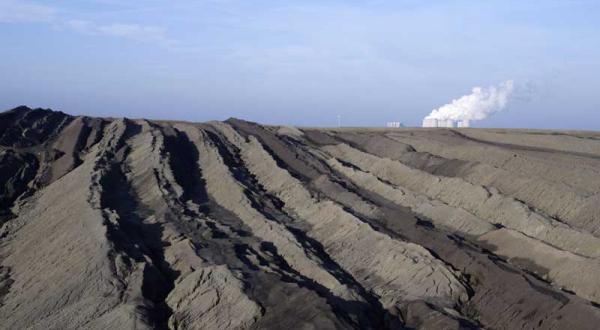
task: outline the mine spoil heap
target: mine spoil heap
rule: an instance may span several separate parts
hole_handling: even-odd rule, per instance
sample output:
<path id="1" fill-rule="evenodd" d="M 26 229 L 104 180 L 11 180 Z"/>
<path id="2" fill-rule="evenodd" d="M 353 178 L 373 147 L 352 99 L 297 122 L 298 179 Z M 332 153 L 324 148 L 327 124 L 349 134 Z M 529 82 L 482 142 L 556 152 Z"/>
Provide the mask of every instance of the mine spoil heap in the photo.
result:
<path id="1" fill-rule="evenodd" d="M 379 329 L 417 328 L 428 329 L 596 329 L 600 323 L 600 133 L 485 129 L 319 129 L 267 126 L 236 119 L 207 123 L 80 117 L 42 109 L 20 107 L 0 114 L 0 328 L 5 329 Z"/>

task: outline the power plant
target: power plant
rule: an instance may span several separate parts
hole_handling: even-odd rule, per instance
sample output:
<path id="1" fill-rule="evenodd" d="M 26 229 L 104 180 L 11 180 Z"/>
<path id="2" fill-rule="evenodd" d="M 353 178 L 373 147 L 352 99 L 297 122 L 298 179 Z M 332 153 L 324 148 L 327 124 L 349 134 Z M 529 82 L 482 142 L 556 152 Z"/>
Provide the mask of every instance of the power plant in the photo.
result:
<path id="1" fill-rule="evenodd" d="M 422 127 L 439 127 L 452 128 L 456 127 L 461 128 L 470 127 L 470 121 L 468 120 L 460 120 L 456 121 L 451 119 L 445 119 L 443 120 L 431 118 L 425 118 L 423 121 Z"/>
<path id="2" fill-rule="evenodd" d="M 508 80 L 497 86 L 483 87 L 474 87 L 471 93 L 454 100 L 438 109 L 434 109 L 429 115 L 424 118 L 422 127 L 445 127 L 450 128 L 457 127 L 461 128 L 470 127 L 470 121 L 475 120 L 482 120 L 488 117 L 489 115 L 504 109 L 514 89 L 514 84 L 512 80 Z"/>

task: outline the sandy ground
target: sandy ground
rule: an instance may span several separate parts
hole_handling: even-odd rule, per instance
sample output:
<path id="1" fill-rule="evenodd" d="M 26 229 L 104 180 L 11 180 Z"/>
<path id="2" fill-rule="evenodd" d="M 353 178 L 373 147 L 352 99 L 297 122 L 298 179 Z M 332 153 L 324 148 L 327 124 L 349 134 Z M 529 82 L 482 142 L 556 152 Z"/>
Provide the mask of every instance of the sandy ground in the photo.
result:
<path id="1" fill-rule="evenodd" d="M 324 129 L 266 126 L 235 119 L 205 123 L 76 117 L 58 112 L 22 107 L 0 114 L 0 329 L 399 329 L 596 329 L 600 316 L 600 132 L 481 129 Z"/>

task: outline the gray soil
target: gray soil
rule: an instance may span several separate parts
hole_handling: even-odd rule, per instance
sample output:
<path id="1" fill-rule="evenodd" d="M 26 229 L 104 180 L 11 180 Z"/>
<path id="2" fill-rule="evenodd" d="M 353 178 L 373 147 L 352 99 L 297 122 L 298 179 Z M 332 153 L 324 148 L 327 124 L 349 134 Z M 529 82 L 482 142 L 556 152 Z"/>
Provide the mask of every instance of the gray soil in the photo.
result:
<path id="1" fill-rule="evenodd" d="M 558 132 L 533 130 L 435 129 L 320 129 L 266 126 L 236 119 L 220 122 L 196 123 L 78 117 L 48 110 L 20 107 L 0 114 L 0 329 L 8 329 L 474 329 L 596 329 L 600 319 L 600 134 L 592 132 Z"/>

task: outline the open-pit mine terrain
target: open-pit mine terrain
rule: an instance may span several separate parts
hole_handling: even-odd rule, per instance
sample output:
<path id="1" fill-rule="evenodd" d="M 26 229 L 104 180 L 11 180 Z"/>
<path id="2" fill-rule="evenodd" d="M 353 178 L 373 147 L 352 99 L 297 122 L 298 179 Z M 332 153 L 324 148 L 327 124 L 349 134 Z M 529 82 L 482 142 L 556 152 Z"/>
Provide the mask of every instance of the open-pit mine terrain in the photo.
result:
<path id="1" fill-rule="evenodd" d="M 0 329 L 580 329 L 599 329 L 600 317 L 600 133 L 532 130 L 419 128 L 372 129 L 352 128 L 326 129 L 267 126 L 236 119 L 202 123 L 74 116 L 48 110 L 21 107 L 0 113 Z"/>

